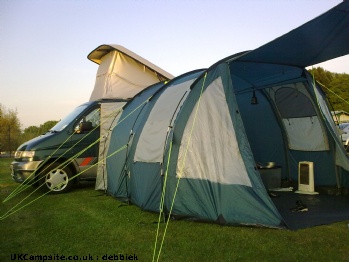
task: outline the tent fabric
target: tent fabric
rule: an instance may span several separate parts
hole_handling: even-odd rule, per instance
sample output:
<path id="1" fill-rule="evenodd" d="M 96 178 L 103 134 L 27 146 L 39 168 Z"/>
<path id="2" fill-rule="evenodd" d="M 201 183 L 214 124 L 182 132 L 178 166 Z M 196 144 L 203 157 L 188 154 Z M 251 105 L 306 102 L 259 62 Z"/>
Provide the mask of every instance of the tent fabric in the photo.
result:
<path id="1" fill-rule="evenodd" d="M 321 88 L 314 84 L 313 87 L 317 102 L 320 110 L 324 118 L 326 119 L 325 124 L 328 125 L 328 129 L 331 133 L 333 137 L 337 135 L 337 128 L 333 120 L 332 115 L 326 102 L 325 94 L 319 90 Z M 348 159 L 344 150 L 341 140 L 335 140 L 335 159 L 336 165 L 337 165 L 345 169 L 345 170 L 349 170 L 349 164 Z"/>
<path id="2" fill-rule="evenodd" d="M 310 95 L 303 81 L 292 84 L 270 88 L 274 92 L 268 92 L 274 102 L 282 120 L 285 131 L 287 136 L 290 150 L 317 151 L 329 150 L 328 142 L 327 141 L 325 131 L 318 117 L 313 103 L 312 102 Z"/>
<path id="3" fill-rule="evenodd" d="M 276 112 L 274 107 L 270 100 L 270 96 L 271 88 L 267 88 L 262 90 L 256 90 L 255 94 L 258 99 L 258 104 L 251 104 L 251 98 L 252 94 L 251 92 L 239 93 L 236 96 L 238 106 L 245 130 L 253 155 L 255 161 L 258 165 L 263 166 L 270 162 L 276 162 L 282 169 L 283 178 L 289 177 L 287 165 L 287 155 L 285 154 L 288 145 L 287 140 L 284 139 L 285 135 L 285 132 L 281 126 L 280 118 Z M 234 75 L 232 77 L 235 89 L 240 82 L 236 83 Z"/>
<path id="4" fill-rule="evenodd" d="M 337 135 L 333 130 L 333 126 L 329 122 L 334 120 L 324 118 L 320 108 L 316 109 L 316 118 L 320 121 L 314 121 L 319 123 L 322 130 L 309 128 L 308 138 L 319 137 L 328 145 L 324 144 L 313 147 L 313 151 L 308 151 L 311 147 L 312 139 L 305 140 L 296 140 L 304 137 L 298 128 L 299 136 L 293 141 L 293 145 L 297 141 L 297 147 L 290 147 L 287 135 L 287 130 L 288 122 L 284 123 L 272 99 L 273 95 L 273 89 L 282 86 L 291 87 L 298 83 L 307 83 L 305 88 L 300 88 L 311 100 L 315 108 L 319 106 L 316 100 L 316 95 L 313 89 L 312 78 L 303 68 L 273 64 L 255 63 L 253 62 L 249 63 L 232 60 L 227 57 L 227 62 L 230 63 L 230 72 L 232 76 L 234 89 L 237 96 L 241 114 L 244 116 L 243 120 L 256 162 L 263 165 L 267 162 L 275 162 L 282 167 L 282 178 L 287 179 L 298 180 L 298 161 L 312 161 L 315 163 L 316 181 L 319 185 L 336 185 L 336 165 L 333 161 L 333 157 L 337 159 L 337 163 L 343 162 L 339 165 L 347 170 L 348 161 L 345 152 L 338 150 L 334 151 L 333 147 L 343 147 Z M 251 105 L 252 90 L 257 90 L 256 95 L 259 101 L 258 105 Z M 308 124 L 310 128 L 313 120 L 309 118 Z M 267 130 L 268 134 L 262 131 Z M 317 136 L 314 132 L 318 132 Z"/>
<path id="5" fill-rule="evenodd" d="M 221 78 L 217 78 L 205 91 L 200 99 L 196 104 L 190 116 L 185 130 L 183 136 L 179 153 L 177 171 L 177 176 L 183 178 L 199 179 L 224 184 L 235 184 L 251 186 L 251 182 L 248 177 L 246 169 L 238 147 L 236 136 L 231 119 L 224 92 Z M 227 175 L 231 170 L 235 170 L 237 176 L 231 176 Z M 186 154 L 189 150 L 190 154 Z M 186 162 L 191 163 L 186 165 Z"/>
<path id="6" fill-rule="evenodd" d="M 145 59 L 137 54 L 126 48 L 122 46 L 113 44 L 112 45 L 108 45 L 104 44 L 105 45 L 101 45 L 95 49 L 88 55 L 88 59 L 100 65 L 101 65 L 101 63 L 104 58 L 103 57 L 114 50 L 127 56 L 134 59 L 136 62 L 141 64 L 148 68 L 150 70 L 151 70 L 159 76 L 159 79 L 168 80 L 174 78 L 174 76 L 159 67 Z"/>
<path id="7" fill-rule="evenodd" d="M 319 120 L 316 116 L 315 118 L 311 117 L 307 117 L 303 118 L 295 118 L 283 119 L 283 124 L 286 131 L 289 144 L 289 148 L 294 150 L 311 151 L 321 151 L 328 150 L 328 146 L 325 139 L 326 139 L 322 131 L 321 125 Z"/>
<path id="8" fill-rule="evenodd" d="M 192 79 L 166 89 L 156 102 L 141 133 L 134 159 L 134 161 L 149 162 L 157 162 L 162 163 L 163 160 L 164 148 L 163 144 L 166 139 L 168 128 L 172 125 L 171 120 L 175 118 L 181 103 L 185 101 L 185 96 L 188 92 L 190 86 L 195 79 Z"/>
<path id="9" fill-rule="evenodd" d="M 148 86 L 162 80 L 158 78 L 158 75 L 133 59 L 115 50 L 114 50 L 103 57 L 97 73 L 95 86 L 90 98 L 90 101 L 109 98 L 126 99 L 131 98 L 136 94 Z"/>
<path id="10" fill-rule="evenodd" d="M 190 73 L 178 77 L 165 84 L 147 89 L 124 106 L 118 125 L 113 129 L 108 154 L 114 152 L 123 145 L 127 145 L 127 149 L 114 157 L 107 160 L 108 192 L 117 198 L 126 199 L 145 210 L 159 212 L 161 195 L 164 194 L 164 211 L 172 210 L 174 214 L 204 220 L 215 221 L 222 224 L 253 225 L 282 228 L 286 227 L 284 220 L 271 200 L 256 167 L 257 163 L 273 161 L 282 167 L 281 179 L 298 180 L 298 164 L 301 160 L 314 162 L 315 178 L 316 185 L 333 186 L 341 182 L 336 175 L 336 153 L 346 163 L 345 154 L 334 150 L 339 139 L 326 118 L 322 116 L 309 75 L 304 69 L 286 66 L 287 74 L 282 78 L 280 73 L 286 68 L 282 65 L 268 65 L 252 63 L 249 68 L 260 69 L 256 77 L 255 71 L 235 70 L 242 62 L 228 60 L 217 64 L 205 71 Z M 146 157 L 153 150 L 158 150 L 156 154 L 150 157 L 151 161 L 134 161 L 138 150 Z M 259 88 L 255 91 L 259 103 L 253 106 L 250 102 L 253 89 L 249 85 L 255 82 Z M 162 126 L 162 138 L 152 134 L 159 131 L 155 128 L 147 130 L 147 126 L 150 122 L 152 126 Z M 280 113 L 275 98 L 280 90 L 281 99 L 278 103 L 288 108 L 281 109 L 286 115 Z M 171 96 L 173 99 L 170 113 L 162 113 Z M 156 149 L 147 147 L 153 142 L 157 144 Z M 256 129 L 259 117 L 262 121 Z M 264 142 L 264 138 L 268 139 L 269 143 Z M 266 75 L 261 74 L 265 68 Z M 143 136 L 147 143 L 142 142 Z M 290 124 L 293 129 L 287 129 Z M 304 135 L 304 129 L 309 132 Z M 253 81 L 249 82 L 249 75 Z"/>
<path id="11" fill-rule="evenodd" d="M 294 230 L 302 229 L 317 226 L 349 220 L 349 210 L 348 208 L 349 200 L 347 196 L 339 196 L 320 194 L 316 196 L 303 194 L 296 194 L 293 192 L 278 192 L 279 196 L 272 199 L 275 205 L 282 215 L 289 229 Z M 296 207 L 296 201 L 302 201 L 308 208 L 308 212 L 292 212 L 292 209 Z"/>
<path id="12" fill-rule="evenodd" d="M 315 186 L 340 187 L 349 184 L 349 160 L 338 136 L 323 93 L 304 67 L 308 65 L 349 53 L 348 36 L 348 1 L 345 1 L 325 14 L 254 51 L 237 54 L 221 60 L 209 68 L 190 72 L 177 77 L 166 83 L 155 84 L 145 89 L 124 105 L 118 122 L 111 132 L 108 155 L 122 148 L 126 148 L 106 160 L 107 192 L 115 197 L 132 203 L 144 210 L 169 213 L 182 217 L 231 225 L 253 225 L 277 228 L 286 228 L 285 219 L 279 209 L 282 203 L 278 202 L 278 207 L 273 203 L 261 178 L 259 167 L 274 161 L 281 171 L 280 180 L 297 181 L 299 161 L 314 162 L 314 174 Z M 324 28 L 323 32 L 317 33 L 315 29 Z"/>
<path id="13" fill-rule="evenodd" d="M 178 116 L 173 135 L 173 145 L 171 159 L 175 159 L 170 163 L 169 174 L 167 180 L 165 202 L 167 207 L 170 207 L 176 190 L 176 186 L 178 179 L 178 165 L 182 166 L 179 160 L 179 153 L 184 145 L 180 142 L 185 135 L 186 125 L 190 128 L 191 124 L 188 120 L 189 113 L 193 112 L 196 104 L 201 96 L 201 88 L 204 84 L 203 94 L 207 88 L 216 86 L 213 82 L 221 76 L 225 95 L 224 99 L 229 109 L 229 116 L 233 125 L 235 132 L 240 154 L 247 172 L 247 176 L 250 181 L 251 187 L 240 183 L 236 183 L 242 175 L 239 174 L 239 170 L 232 169 L 222 173 L 221 168 L 217 170 L 209 169 L 215 173 L 209 174 L 210 178 L 216 175 L 217 179 L 181 178 L 179 182 L 178 192 L 176 196 L 173 208 L 174 214 L 183 214 L 205 220 L 215 221 L 225 224 L 237 224 L 262 225 L 272 227 L 280 227 L 282 223 L 282 219 L 278 212 L 271 201 L 263 185 L 258 172 L 254 169 L 255 164 L 244 129 L 240 116 L 237 112 L 238 108 L 235 100 L 227 64 L 223 63 L 218 66 L 208 73 L 205 83 L 203 78 L 196 82 L 189 95 Z M 216 156 L 217 161 L 235 161 L 236 166 L 239 160 L 231 159 L 227 159 L 222 153 Z M 216 182 L 221 174 L 223 181 L 234 181 L 228 184 Z M 201 130 L 201 122 L 193 125 L 193 130 Z M 219 141 L 219 137 L 215 136 L 210 138 L 214 142 Z M 194 165 L 193 161 L 186 161 L 185 166 Z M 220 100 L 217 101 L 211 98 L 213 103 L 220 105 Z M 192 151 L 188 150 L 187 155 L 191 155 Z M 224 163 L 227 168 L 230 163 Z M 198 157 L 204 159 L 205 155 Z"/>
<path id="14" fill-rule="evenodd" d="M 226 62 L 230 63 L 230 69 L 231 73 L 234 83 L 234 91 L 238 94 L 251 91 L 252 90 L 264 89 L 268 87 L 272 87 L 276 85 L 287 84 L 292 83 L 304 80 L 304 75 L 302 77 L 303 69 L 298 67 L 293 67 L 288 65 L 272 64 L 266 63 L 242 62 L 234 60 L 227 58 Z"/>
<path id="15" fill-rule="evenodd" d="M 129 175 L 125 177 L 125 182 L 122 186 L 127 186 L 125 192 L 129 200 L 143 209 L 146 210 L 158 212 L 160 207 L 158 200 L 160 199 L 162 192 L 162 182 L 164 169 L 162 163 L 133 161 L 140 138 L 141 135 L 149 116 L 158 100 L 164 93 L 167 89 L 187 81 L 191 79 L 195 79 L 200 72 L 193 72 L 186 74 L 182 77 L 178 77 L 175 81 L 171 81 L 162 87 L 156 92 L 145 106 L 141 113 L 134 123 L 132 144 L 129 149 L 127 160 L 125 163 L 124 173 Z M 165 139 L 163 142 L 163 148 L 167 145 Z M 147 188 L 143 186 L 148 185 Z M 150 200 L 157 200 L 155 201 L 148 201 Z M 166 148 L 164 152 L 167 152 Z"/>
<path id="16" fill-rule="evenodd" d="M 270 63 L 305 67 L 316 64 L 345 55 L 349 54 L 349 1 L 344 1 L 325 13 L 282 36 L 260 47 L 237 59 L 237 61 Z"/>
<path id="17" fill-rule="evenodd" d="M 155 85 L 144 91 L 137 96 L 125 106 L 119 123 L 114 129 L 112 133 L 111 144 L 109 148 L 108 154 L 114 152 L 124 145 L 128 145 L 127 149 L 108 159 L 107 160 L 108 186 L 108 192 L 116 197 L 123 199 L 129 199 L 135 204 L 146 210 L 159 211 L 159 203 L 155 201 L 149 201 L 149 199 L 159 199 L 161 195 L 161 175 L 163 171 L 161 163 L 134 162 L 133 159 L 144 127 L 149 116 L 158 100 L 166 90 L 173 87 L 177 87 L 181 84 L 197 78 L 201 74 L 202 70 L 196 70 L 178 77 L 175 81 L 171 81 L 164 85 Z M 189 83 L 184 89 L 188 89 L 190 85 Z M 182 99 L 179 96 L 177 103 Z M 163 143 L 167 142 L 164 139 Z"/>
<path id="18" fill-rule="evenodd" d="M 107 189 L 106 163 L 107 154 L 110 143 L 110 134 L 112 129 L 114 128 L 120 117 L 122 108 L 126 103 L 126 101 L 119 101 L 121 102 L 107 103 L 101 103 L 101 107 L 100 122 L 101 120 L 100 129 L 100 133 L 99 150 L 99 154 L 98 159 L 103 160 L 98 162 L 97 173 L 95 187 L 96 190 L 103 190 Z"/>
<path id="19" fill-rule="evenodd" d="M 113 195 L 123 198 L 127 198 L 126 182 L 127 170 L 125 170 L 125 165 L 129 159 L 129 153 L 137 127 L 136 122 L 139 120 L 149 104 L 147 102 L 164 84 L 162 81 L 145 89 L 123 107 L 119 120 L 110 135 L 110 144 L 107 152 L 108 156 L 126 145 L 128 145 L 126 150 L 123 150 L 106 160 L 106 175 L 108 183 L 108 191 Z"/>
<path id="20" fill-rule="evenodd" d="M 121 46 L 117 45 L 101 45 L 90 53 L 88 57 L 91 61 L 96 62 L 99 66 L 97 73 L 95 85 L 90 98 L 90 101 L 101 99 L 129 99 L 145 88 L 160 81 L 165 81 L 173 78 L 173 76 L 140 56 Z"/>
<path id="21" fill-rule="evenodd" d="M 280 87 L 275 92 L 275 102 L 280 113 L 282 118 L 289 118 L 312 117 L 317 115 L 310 99 L 306 95 L 299 91 L 297 87 L 294 88 L 290 87 Z"/>

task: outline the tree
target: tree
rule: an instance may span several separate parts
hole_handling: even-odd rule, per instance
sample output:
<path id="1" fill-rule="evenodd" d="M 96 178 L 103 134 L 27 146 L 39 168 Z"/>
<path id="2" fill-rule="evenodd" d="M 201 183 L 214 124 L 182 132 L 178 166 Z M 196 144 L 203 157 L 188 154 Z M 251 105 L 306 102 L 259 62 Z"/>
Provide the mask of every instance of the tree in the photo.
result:
<path id="1" fill-rule="evenodd" d="M 334 78 L 334 74 L 329 71 L 326 70 L 321 67 L 317 67 L 308 71 L 313 75 L 316 80 L 325 86 L 328 87 L 330 86 L 333 79 Z"/>
<path id="2" fill-rule="evenodd" d="M 52 121 L 48 121 L 38 127 L 36 126 L 29 126 L 29 127 L 24 129 L 21 139 L 21 143 L 23 143 L 42 134 L 43 134 L 50 130 L 53 126 L 57 124 L 58 121 L 56 121 L 50 120 Z"/>
<path id="3" fill-rule="evenodd" d="M 45 122 L 45 123 L 40 125 L 39 128 L 40 133 L 43 134 L 41 133 L 46 133 L 48 131 L 59 122 L 57 121 L 50 120 L 50 121 Z"/>
<path id="4" fill-rule="evenodd" d="M 17 115 L 17 110 L 8 109 L 0 103 L 0 139 L 1 151 L 8 151 L 10 154 L 19 146 L 20 142 L 20 138 L 21 132 L 20 127 L 21 125 Z"/>
<path id="5" fill-rule="evenodd" d="M 327 71 L 320 67 L 319 67 L 308 70 L 314 77 L 318 82 L 322 84 L 323 91 L 325 92 L 330 103 L 333 107 L 332 110 L 338 111 L 343 110 L 349 112 L 349 75 L 344 73 L 340 74 Z"/>

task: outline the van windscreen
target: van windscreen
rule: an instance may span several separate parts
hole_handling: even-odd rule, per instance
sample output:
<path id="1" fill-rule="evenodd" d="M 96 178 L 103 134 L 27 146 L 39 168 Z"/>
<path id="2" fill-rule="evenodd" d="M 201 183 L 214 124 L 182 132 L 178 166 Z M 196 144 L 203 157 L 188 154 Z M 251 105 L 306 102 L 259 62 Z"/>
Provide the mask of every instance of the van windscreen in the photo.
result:
<path id="1" fill-rule="evenodd" d="M 70 113 L 55 125 L 50 131 L 55 132 L 59 132 L 65 129 L 66 126 L 73 121 L 77 119 L 80 114 L 88 107 L 88 104 L 84 104 L 77 107 Z"/>

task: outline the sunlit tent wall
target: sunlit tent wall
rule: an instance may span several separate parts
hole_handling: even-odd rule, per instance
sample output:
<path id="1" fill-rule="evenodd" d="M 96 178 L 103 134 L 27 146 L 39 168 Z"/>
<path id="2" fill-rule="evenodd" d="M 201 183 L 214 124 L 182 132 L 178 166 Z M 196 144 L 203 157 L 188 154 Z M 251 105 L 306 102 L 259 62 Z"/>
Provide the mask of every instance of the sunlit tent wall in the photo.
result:
<path id="1" fill-rule="evenodd" d="M 271 227 L 284 227 L 283 219 L 271 200 L 263 184 L 256 164 L 272 161 L 282 167 L 282 178 L 297 180 L 298 161 L 314 161 L 315 185 L 332 186 L 348 186 L 349 162 L 341 142 L 336 133 L 331 114 L 327 106 L 324 94 L 304 68 L 310 65 L 349 53 L 349 29 L 348 1 L 345 1 L 325 14 L 256 50 L 231 56 L 218 62 L 207 70 L 194 71 L 175 78 L 166 84 L 153 86 L 138 95 L 124 107 L 118 123 L 112 131 L 108 155 L 121 151 L 107 159 L 107 190 L 111 195 L 131 202 L 146 210 L 159 211 L 162 193 L 164 197 L 164 211 L 178 215 L 231 224 L 261 225 Z M 311 45 L 315 42 L 324 43 L 329 35 L 335 35 L 327 45 Z M 251 97 L 257 97 L 258 103 L 251 104 Z M 317 30 L 320 23 L 322 30 Z"/>
<path id="2" fill-rule="evenodd" d="M 120 119 L 126 119 L 116 125 L 111 135 L 111 142 L 108 155 L 128 144 L 126 149 L 107 160 L 108 190 L 112 195 L 124 198 L 129 198 L 134 203 L 147 210 L 159 211 L 159 199 L 161 195 L 162 176 L 164 169 L 164 160 L 169 127 L 175 119 L 175 116 L 178 112 L 180 104 L 184 101 L 191 85 L 201 71 L 195 71 L 177 78 L 165 85 L 155 85 L 145 90 L 126 105 Z"/>

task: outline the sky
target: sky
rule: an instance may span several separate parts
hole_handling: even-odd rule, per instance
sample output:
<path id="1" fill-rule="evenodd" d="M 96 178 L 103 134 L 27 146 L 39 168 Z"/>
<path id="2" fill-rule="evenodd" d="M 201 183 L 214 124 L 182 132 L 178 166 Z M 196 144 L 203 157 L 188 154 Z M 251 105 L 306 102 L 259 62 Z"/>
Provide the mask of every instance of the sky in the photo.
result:
<path id="1" fill-rule="evenodd" d="M 226 57 L 239 52 L 254 49 L 269 42 L 327 11 L 343 1 L 340 0 L 164 0 L 8 0 L 0 0 L 0 104 L 9 109 L 16 110 L 23 128 L 33 125 L 37 126 L 51 120 L 60 120 L 77 106 L 89 100 L 95 81 L 98 65 L 87 59 L 87 55 L 98 46 L 104 44 L 115 44 L 122 45 L 175 76 L 195 69 L 206 68 Z M 326 70 L 339 73 L 349 73 L 349 55 L 320 64 Z"/>

